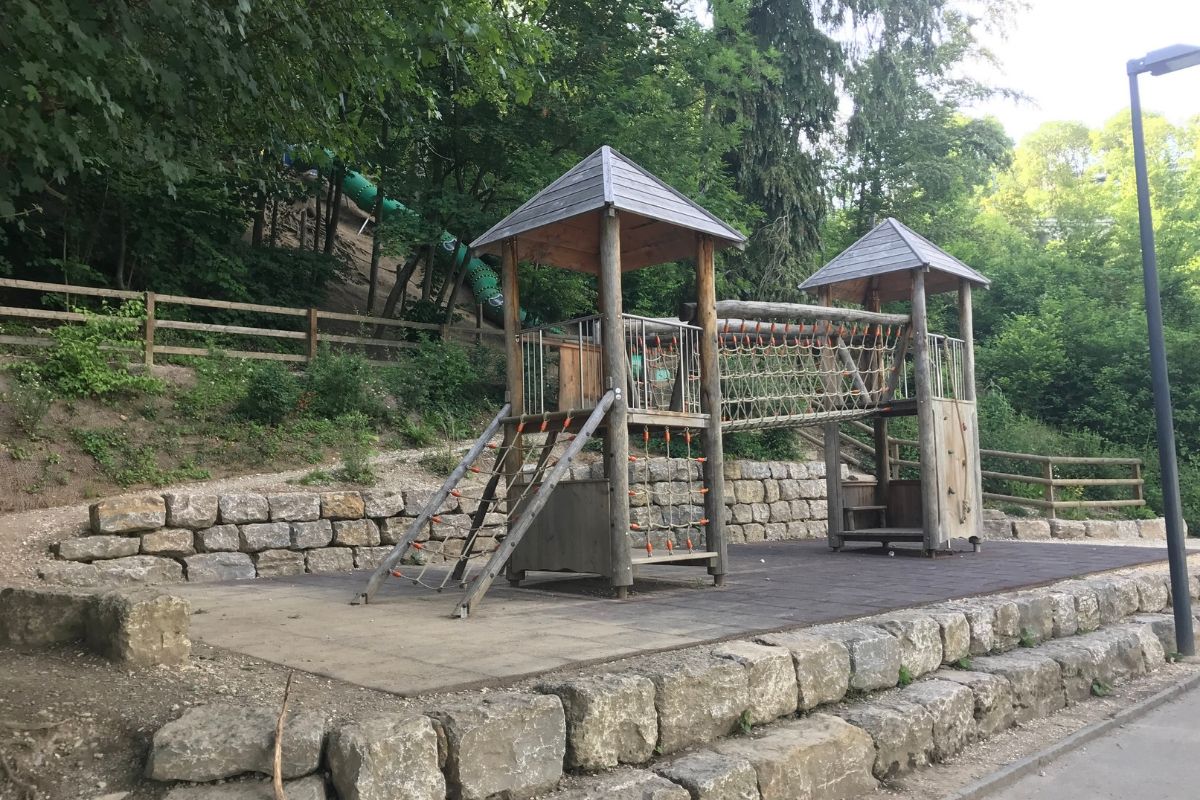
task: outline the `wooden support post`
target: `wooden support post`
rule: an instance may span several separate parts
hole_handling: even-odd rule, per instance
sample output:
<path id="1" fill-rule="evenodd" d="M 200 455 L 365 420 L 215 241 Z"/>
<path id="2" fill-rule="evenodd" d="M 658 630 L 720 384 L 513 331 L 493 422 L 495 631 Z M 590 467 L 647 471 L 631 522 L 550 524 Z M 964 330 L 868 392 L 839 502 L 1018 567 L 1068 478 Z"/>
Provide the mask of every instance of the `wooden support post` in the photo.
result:
<path id="1" fill-rule="evenodd" d="M 1056 519 L 1056 502 L 1054 480 L 1054 466 L 1052 460 L 1048 460 L 1043 463 L 1044 493 L 1044 498 L 1047 504 L 1048 515 L 1050 519 Z"/>
<path id="2" fill-rule="evenodd" d="M 891 450 L 888 431 L 888 418 L 881 416 L 876 416 L 873 421 L 873 435 L 876 461 L 875 468 L 876 482 L 875 501 L 877 505 L 887 506 L 891 476 Z M 885 518 L 885 528 L 887 523 Z"/>
<path id="3" fill-rule="evenodd" d="M 924 543 L 925 551 L 932 552 L 943 549 L 947 544 L 943 537 L 940 524 L 941 488 L 938 484 L 938 462 L 941 455 L 937 451 L 935 426 L 937 422 L 933 410 L 924 268 L 912 270 L 912 328 L 917 406 L 918 433 Z"/>
<path id="4" fill-rule="evenodd" d="M 964 279 L 959 283 L 959 319 L 960 337 L 963 341 L 962 385 L 963 397 L 958 399 L 975 404 L 977 397 L 976 393 L 972 287 L 971 283 Z M 973 450 L 967 455 L 973 492 L 972 504 L 974 535 L 982 536 L 983 496 L 981 455 L 980 451 L 978 406 L 975 406 L 970 445 Z"/>
<path id="5" fill-rule="evenodd" d="M 632 552 L 629 539 L 630 523 L 629 501 L 628 382 L 626 360 L 621 289 L 620 218 L 616 209 L 608 205 L 601 214 L 599 294 L 600 301 L 603 372 L 608 389 L 612 389 L 615 394 L 608 416 L 604 440 L 604 458 L 609 487 L 611 572 L 609 579 L 619 598 L 624 598 L 633 582 Z"/>
<path id="6" fill-rule="evenodd" d="M 144 338 L 144 365 L 151 368 L 154 364 L 154 343 L 156 324 L 156 295 L 152 292 L 146 292 L 144 297 L 145 313 Z"/>
<path id="7" fill-rule="evenodd" d="M 1134 485 L 1134 498 L 1135 500 L 1144 502 L 1144 484 L 1142 476 L 1142 463 L 1138 461 L 1132 465 L 1132 477 L 1136 482 Z"/>
<path id="8" fill-rule="evenodd" d="M 704 484 L 709 489 L 705 495 L 706 545 L 709 551 L 717 553 L 717 557 L 709 562 L 708 570 L 717 585 L 722 585 L 727 569 L 727 543 L 724 522 L 725 512 L 722 425 L 722 400 L 719 369 L 715 288 L 714 242 L 710 236 L 698 236 L 696 272 L 697 301 L 696 310 L 696 324 L 700 329 L 700 382 L 702 410 L 709 415 L 704 437 L 705 461 L 703 465 Z"/>
<path id="9" fill-rule="evenodd" d="M 513 417 L 525 414 L 523 363 L 519 309 L 518 242 L 514 237 L 504 241 L 501 246 L 501 289 L 504 300 L 503 311 L 507 390 L 508 400 Z M 507 454 L 506 463 L 503 468 L 507 498 L 508 532 L 511 536 L 513 527 L 512 522 L 518 516 L 513 505 L 522 492 L 517 482 L 524 459 L 524 448 L 517 439 L 517 424 L 510 423 L 505 425 L 502 446 Z M 519 582 L 523 577 L 506 566 L 506 576 L 510 583 Z"/>
<path id="10" fill-rule="evenodd" d="M 827 516 L 827 540 L 830 547 L 838 551 L 843 545 L 843 505 L 841 493 L 841 468 L 840 431 L 837 421 L 823 422 L 823 452 L 826 469 Z M 829 286 L 819 288 L 819 306 L 832 306 L 832 294 Z M 835 402 L 834 394 L 827 381 L 826 393 L 828 402 Z M 827 373 L 827 369 L 822 370 Z"/>
<path id="11" fill-rule="evenodd" d="M 318 309 L 310 307 L 307 311 L 307 358 L 310 363 L 315 360 L 318 354 Z"/>

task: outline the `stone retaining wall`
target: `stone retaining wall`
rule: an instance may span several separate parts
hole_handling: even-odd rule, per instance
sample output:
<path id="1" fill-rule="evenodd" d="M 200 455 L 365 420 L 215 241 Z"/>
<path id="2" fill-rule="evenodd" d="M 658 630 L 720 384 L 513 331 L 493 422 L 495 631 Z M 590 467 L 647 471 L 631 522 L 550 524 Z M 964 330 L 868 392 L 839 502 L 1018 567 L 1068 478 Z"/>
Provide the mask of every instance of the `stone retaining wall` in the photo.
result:
<path id="1" fill-rule="evenodd" d="M 1173 617 L 1166 613 L 1170 582 L 1160 566 L 1073 580 L 1029 591 L 950 602 L 859 620 L 628 659 L 507 689 L 431 698 L 423 711 L 376 715 L 329 730 L 326 720 L 298 714 L 283 742 L 285 775 L 305 798 L 325 798 L 324 764 L 335 795 L 343 800 L 532 798 L 559 800 L 711 800 L 736 797 L 742 800 L 829 800 L 859 796 L 912 769 L 951 757 L 973 742 L 1088 698 L 1098 686 L 1131 679 L 1161 666 L 1174 647 Z M 268 776 L 275 710 L 213 706 L 190 709 L 153 736 L 148 774 L 156 780 L 209 781 L 255 772 Z M 209 784 L 173 789 L 167 800 L 215 800 L 234 786 L 266 787 L 265 776 L 243 784 Z M 1193 563 L 1193 597 L 1200 583 Z"/>
<path id="2" fill-rule="evenodd" d="M 983 522 L 984 538 L 994 539 L 1047 540 L 1051 539 L 1070 540 L 1092 539 L 1097 540 L 1166 540 L 1165 520 L 1161 518 L 1145 519 L 1101 519 L 1081 520 L 1008 517 L 998 510 L 987 509 Z"/>
<path id="3" fill-rule="evenodd" d="M 265 494 L 170 493 L 99 501 L 90 507 L 90 535 L 62 540 L 54 550 L 58 560 L 43 565 L 39 573 L 46 581 L 75 586 L 227 580 L 376 568 L 434 493 L 430 490 L 415 489 L 399 492 L 378 490 Z M 814 462 L 797 463 L 733 461 L 726 464 L 726 518 L 730 542 L 815 538 L 825 536 L 824 464 Z M 690 538 L 702 540 L 703 499 L 699 463 L 693 459 L 653 459 L 631 462 L 631 515 L 640 528 L 632 544 L 640 547 L 646 537 L 660 549 L 668 536 L 680 547 Z M 470 498 L 471 488 L 464 488 L 461 497 L 448 497 L 410 557 L 423 563 L 455 560 L 461 553 L 478 501 Z M 488 513 L 475 552 L 487 555 L 505 535 L 503 514 Z M 571 479 L 602 478 L 601 464 L 571 466 Z"/>

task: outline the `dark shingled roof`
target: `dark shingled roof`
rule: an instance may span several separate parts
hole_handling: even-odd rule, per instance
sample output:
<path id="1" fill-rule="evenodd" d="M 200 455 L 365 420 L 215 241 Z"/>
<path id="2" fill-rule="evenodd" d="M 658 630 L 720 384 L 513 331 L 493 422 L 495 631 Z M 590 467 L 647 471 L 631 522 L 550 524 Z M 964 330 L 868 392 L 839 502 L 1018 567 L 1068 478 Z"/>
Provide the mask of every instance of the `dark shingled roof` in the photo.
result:
<path id="1" fill-rule="evenodd" d="M 741 245 L 747 240 L 742 234 L 646 170 L 606 145 L 596 150 L 470 244 L 478 252 L 498 252 L 501 241 L 518 236 L 520 256 L 574 269 L 594 272 L 598 251 L 599 211 L 610 204 L 622 213 L 622 268 L 628 270 L 695 254 L 695 235 L 679 236 L 679 229 L 711 235 L 718 246 Z M 580 218 L 586 215 L 595 215 L 595 224 Z"/>
<path id="2" fill-rule="evenodd" d="M 931 294 L 956 289 L 961 278 L 986 287 L 991 282 L 978 272 L 893 218 L 888 218 L 841 253 L 802 283 L 799 289 L 813 292 L 819 287 L 830 286 L 835 299 L 862 302 L 871 280 L 875 278 L 881 301 L 906 299 L 910 294 L 909 270 L 927 266 L 926 291 Z"/>

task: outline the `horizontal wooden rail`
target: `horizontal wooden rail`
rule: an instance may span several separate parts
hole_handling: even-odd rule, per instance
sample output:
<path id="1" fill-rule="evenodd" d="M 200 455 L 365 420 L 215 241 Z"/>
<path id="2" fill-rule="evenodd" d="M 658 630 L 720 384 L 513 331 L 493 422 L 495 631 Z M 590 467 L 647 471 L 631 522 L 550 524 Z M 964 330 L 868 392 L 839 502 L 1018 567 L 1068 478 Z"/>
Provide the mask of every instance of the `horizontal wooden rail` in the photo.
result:
<path id="1" fill-rule="evenodd" d="M 504 336 L 503 331 L 483 327 L 477 310 L 477 327 L 472 328 L 302 308 L 90 287 L 0 278 L 0 288 L 144 301 L 145 317 L 110 317 L 114 321 L 142 329 L 141 348 L 147 365 L 153 365 L 155 355 L 208 356 L 216 349 L 225 355 L 238 358 L 294 362 L 306 362 L 316 358 L 321 342 L 391 350 L 414 348 L 418 343 L 401 339 L 380 338 L 378 327 L 438 332 L 444 339 L 454 335 L 479 339 L 483 336 Z M 160 344 L 155 341 L 158 329 L 300 341 L 305 343 L 302 353 L 284 353 Z M 302 329 L 290 330 L 264 326 L 215 324 L 161 318 L 157 307 L 165 305 L 215 309 L 302 318 L 307 322 Z M 0 306 L 0 317 L 68 323 L 86 322 L 90 316 L 80 311 L 18 306 Z M 375 336 L 360 336 L 320 331 L 320 320 L 357 323 L 375 328 Z M 51 347 L 55 340 L 44 336 L 1 335 L 0 344 L 27 347 Z M 367 359 L 374 365 L 388 365 L 396 362 L 380 359 Z M 131 343 L 130 349 L 137 349 L 137 344 Z"/>

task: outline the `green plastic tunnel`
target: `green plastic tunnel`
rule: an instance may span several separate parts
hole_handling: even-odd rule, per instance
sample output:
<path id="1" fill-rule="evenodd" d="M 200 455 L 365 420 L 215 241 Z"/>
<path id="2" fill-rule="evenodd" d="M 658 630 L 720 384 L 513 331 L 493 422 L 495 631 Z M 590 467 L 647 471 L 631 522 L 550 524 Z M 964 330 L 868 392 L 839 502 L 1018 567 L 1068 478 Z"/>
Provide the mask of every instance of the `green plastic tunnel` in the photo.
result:
<path id="1" fill-rule="evenodd" d="M 500 278 L 491 266 L 479 258 L 469 258 L 466 268 L 466 281 L 472 292 L 476 303 L 481 304 L 485 315 L 494 322 L 502 323 L 504 298 L 500 288 Z M 374 213 L 378 189 L 375 183 L 357 171 L 346 169 L 342 184 L 343 192 L 363 211 L 368 214 Z M 469 255 L 469 248 L 450 233 L 444 232 L 440 235 L 439 245 L 435 250 L 435 257 L 450 275 L 456 270 Z M 382 208 L 384 220 L 392 216 L 407 215 L 416 218 L 416 214 L 398 201 L 385 197 Z M 519 318 L 523 323 L 526 318 L 525 310 L 519 310 Z"/>

